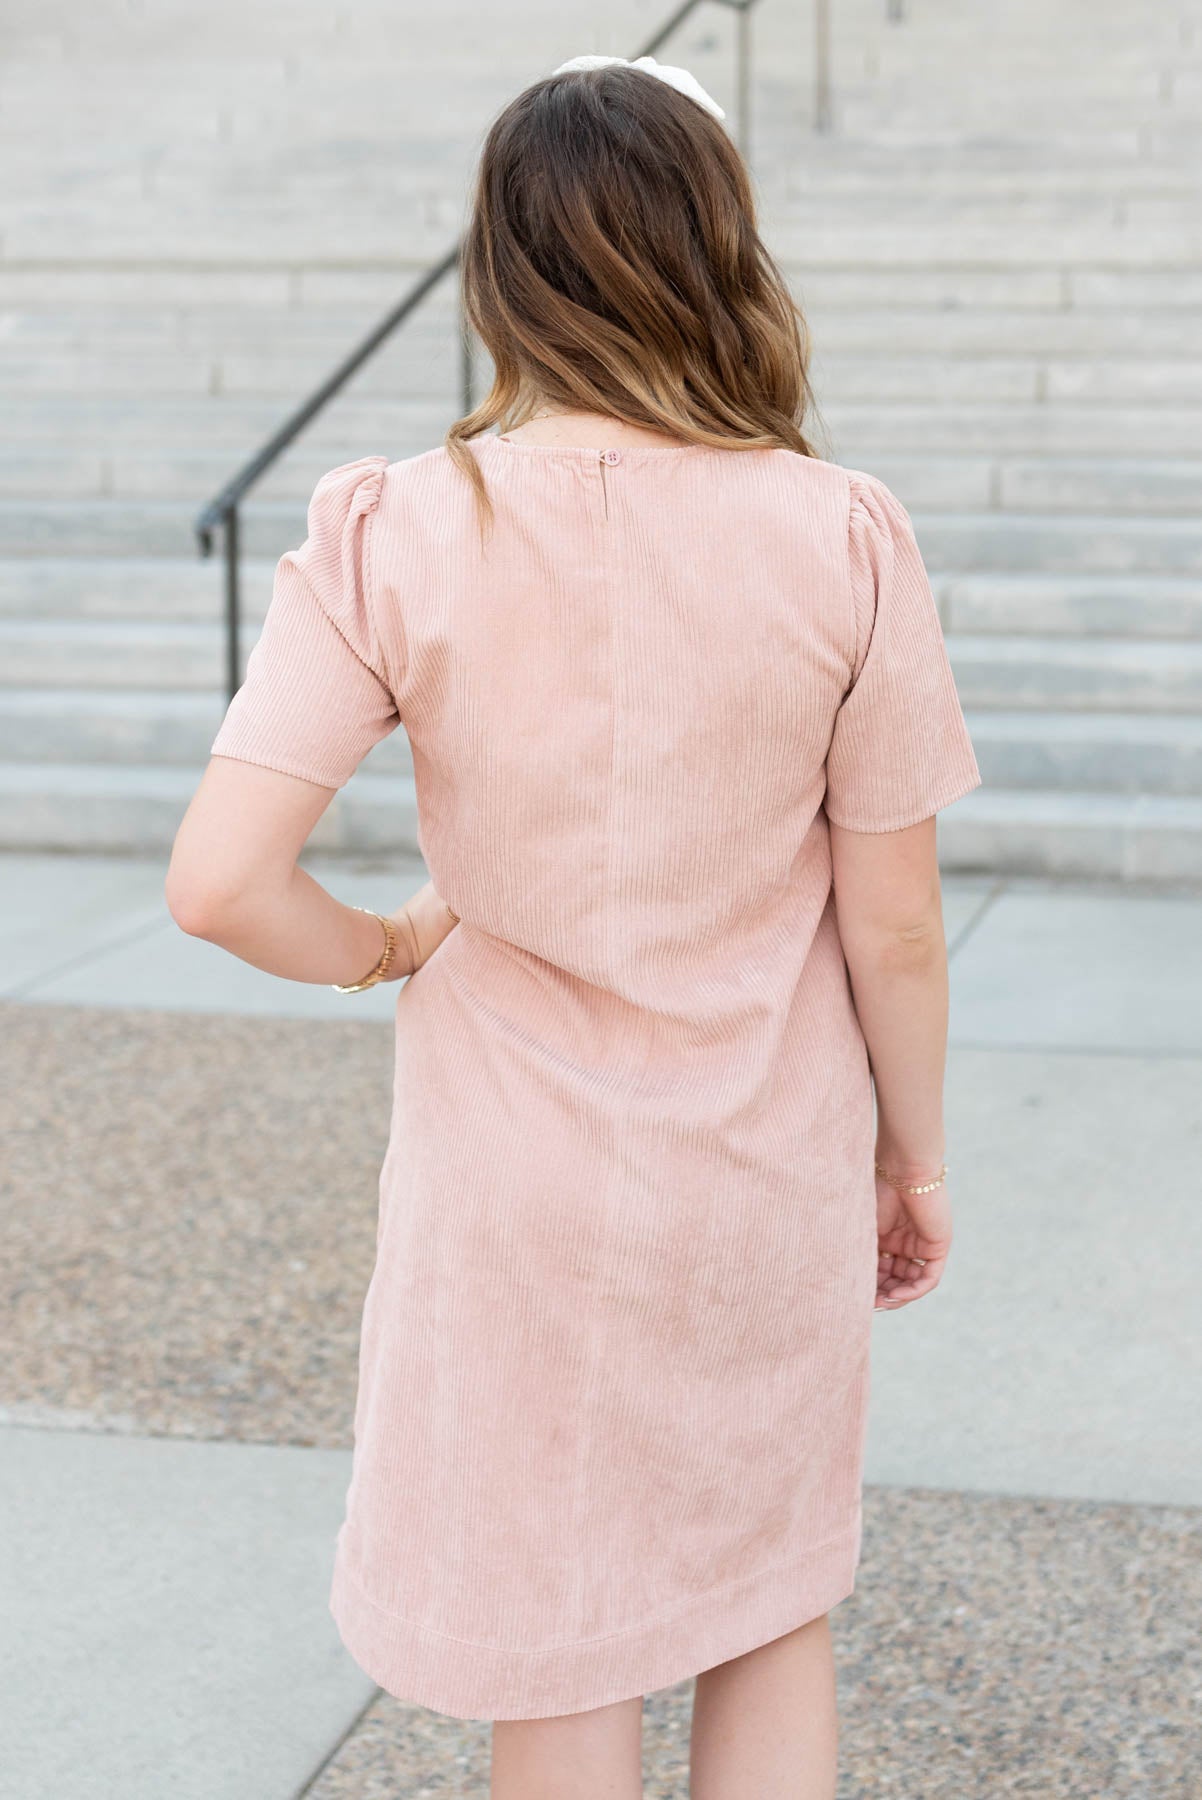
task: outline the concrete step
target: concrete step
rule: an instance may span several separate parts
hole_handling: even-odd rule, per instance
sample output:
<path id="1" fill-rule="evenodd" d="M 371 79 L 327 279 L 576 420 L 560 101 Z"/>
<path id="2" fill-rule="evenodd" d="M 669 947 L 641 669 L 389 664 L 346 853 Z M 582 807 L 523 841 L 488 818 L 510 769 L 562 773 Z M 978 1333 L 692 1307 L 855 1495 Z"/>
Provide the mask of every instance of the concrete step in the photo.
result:
<path id="1" fill-rule="evenodd" d="M 1034 264 L 1073 268 L 1105 262 L 1108 253 L 1119 266 L 1194 266 L 1202 257 L 1202 224 L 1128 220 L 1123 223 L 1098 215 L 1077 225 L 1047 221 L 1024 225 L 1016 221 L 1006 230 L 995 230 L 989 222 L 971 214 L 949 223 L 937 215 L 924 222 L 898 220 L 891 225 L 845 217 L 816 233 L 809 221 L 788 219 L 773 231 L 774 252 L 785 262 L 802 261 L 808 249 L 816 265 L 859 263 L 870 265 L 965 263 L 1024 266 Z M 61 242 L 54 238 L 44 246 L 32 246 L 24 254 L 64 254 Z M 265 247 L 279 255 L 287 238 L 283 235 Z M 138 247 L 136 240 L 121 247 L 121 254 L 133 255 Z"/>
<path id="2" fill-rule="evenodd" d="M 115 764 L 186 768 L 194 772 L 202 768 L 224 712 L 224 696 L 214 687 L 196 691 L 120 688 L 108 690 L 82 687 L 0 688 L 0 760 L 8 763 L 105 765 Z"/>
<path id="3" fill-rule="evenodd" d="M 1073 308 L 1108 308 L 1123 307 L 1192 309 L 1202 305 L 1202 267 L 1169 267 L 1161 270 L 1078 269 L 1065 273 L 1066 301 Z"/>
<path id="4" fill-rule="evenodd" d="M 1202 798 L 1194 796 L 1112 795 L 1083 792 L 988 788 L 982 787 L 964 797 L 938 817 L 940 865 L 953 872 L 992 871 L 1080 878 L 1161 882 L 1202 880 Z"/>
<path id="5" fill-rule="evenodd" d="M 268 202 L 257 208 L 214 203 L 206 196 L 189 209 L 172 205 L 107 207 L 98 214 L 83 200 L 13 221 L 4 232 L 4 253 L 14 260 L 108 260 L 119 263 L 212 261 L 234 267 L 312 261 L 346 262 L 370 259 L 381 238 L 382 208 L 361 200 L 315 208 L 297 204 L 289 215 L 274 216 Z M 387 208 L 386 228 L 404 239 L 408 251 L 426 267 L 440 259 L 449 247 L 448 233 L 462 217 L 462 199 L 441 208 L 435 218 L 428 203 L 395 204 Z M 1164 261 L 1171 255 L 1150 229 L 1139 238 L 1143 261 Z M 1080 260 L 1097 262 L 1104 254 L 1099 233 L 1081 237 Z"/>
<path id="6" fill-rule="evenodd" d="M 881 225 L 892 230 L 903 223 L 925 232 L 936 221 L 952 232 L 966 225 L 976 228 L 987 222 L 994 233 L 1011 234 L 1056 226 L 1080 232 L 1087 228 L 1113 227 L 1122 214 L 1145 203 L 1145 195 L 1124 196 L 1121 214 L 1115 198 L 1100 182 L 1079 193 L 1040 192 L 1017 182 L 1005 190 L 966 186 L 953 188 L 926 180 L 919 184 L 879 182 L 855 195 L 856 225 Z M 774 229 L 788 228 L 819 229 L 831 224 L 838 228 L 849 196 L 814 188 L 793 193 L 777 203 L 772 221 Z M 1176 198 L 1184 216 L 1189 196 L 1185 193 L 1165 198 L 1164 205 Z"/>
<path id="7" fill-rule="evenodd" d="M 0 498 L 45 501 L 73 496 L 88 501 L 184 501 L 198 514 L 205 499 L 218 492 L 248 457 L 245 447 L 218 446 L 176 450 L 124 449 L 63 452 L 49 447 L 15 448 L 0 443 Z M 307 500 L 321 474 L 362 454 L 352 443 L 311 442 L 302 437 L 253 487 L 254 502 Z M 441 441 L 441 436 L 410 429 L 390 432 L 385 440 L 389 457 L 395 461 L 425 451 Z M 943 489 L 933 486 L 931 492 L 936 504 Z"/>
<path id="8" fill-rule="evenodd" d="M 110 394 L 72 394 L 12 395 L 0 409 L 0 442 L 45 446 L 59 453 L 65 444 L 76 450 L 98 447 L 114 453 L 132 447 L 188 450 L 198 447 L 224 450 L 231 458 L 231 473 L 282 425 L 302 396 L 292 396 L 289 404 L 281 404 L 280 396 L 155 396 L 133 393 L 125 400 Z M 439 442 L 458 410 L 458 392 L 448 401 L 385 399 L 345 392 L 338 395 L 299 442 L 308 445 L 383 443 L 391 449 L 392 440 L 414 436 L 426 447 Z"/>
<path id="9" fill-rule="evenodd" d="M 808 159 L 770 168 L 772 206 L 825 206 L 836 196 L 844 203 L 879 205 L 882 190 L 903 176 L 929 200 L 962 201 L 980 196 L 993 205 L 1024 206 L 1033 198 L 1045 204 L 1062 204 L 1074 198 L 1188 195 L 1197 190 L 1195 171 L 1181 160 L 1122 157 L 1048 160 L 1010 145 L 1003 156 L 972 154 L 969 142 L 956 158 L 916 150 L 903 160 L 874 146 L 847 146 L 841 141 L 829 147 L 814 147 Z"/>
<path id="10" fill-rule="evenodd" d="M 184 557 L 198 552 L 193 523 L 209 493 L 201 489 L 191 503 L 180 500 L 86 500 L 66 501 L 0 500 L 0 557 L 79 554 L 129 556 L 144 552 L 157 557 Z M 307 528 L 306 507 L 300 502 L 249 501 L 240 514 L 243 544 L 249 556 L 277 555 L 302 541 Z"/>
<path id="11" fill-rule="evenodd" d="M 981 452 L 1027 456 L 1100 457 L 1119 449 L 1124 460 L 1146 455 L 1154 459 L 1197 456 L 1202 437 L 1202 404 L 1124 405 L 1113 410 L 1093 403 L 993 404 L 946 400 L 925 404 L 879 398 L 873 403 L 853 401 L 833 391 L 823 396 L 820 412 L 837 459 L 852 466 L 873 450 L 892 449 L 901 452 Z M 815 421 L 811 421 L 811 433 L 819 434 Z"/>
<path id="12" fill-rule="evenodd" d="M 9 353 L 16 347 L 34 353 L 74 351 L 196 353 L 211 356 L 259 350 L 266 336 L 276 348 L 298 355 L 320 354 L 335 362 L 375 325 L 387 307 L 360 298 L 354 306 L 258 306 L 216 305 L 181 307 L 130 305 L 0 307 L 0 345 Z M 441 292 L 425 301 L 398 329 L 398 334 L 421 350 L 450 338 L 457 326 L 458 312 Z M 1166 349 L 1175 347 L 1174 316 L 1148 309 L 1149 332 L 1161 332 Z M 1110 331 L 1100 342 L 1121 344 L 1122 314 L 1098 314 L 1101 327 Z M 400 298 L 402 283 L 391 297 Z"/>
<path id="13" fill-rule="evenodd" d="M 1115 402 L 1161 402 L 1176 405 L 1202 397 L 1202 361 L 1179 359 L 1160 361 L 1127 358 L 1116 362 L 1110 370 L 1105 362 L 1060 360 L 1049 362 L 1044 371 L 1044 393 L 1049 401 L 1067 400 L 1074 401 L 1087 400 L 1109 404 Z"/>
<path id="14" fill-rule="evenodd" d="M 974 399 L 988 405 L 1001 401 L 1029 402 L 1033 400 L 1180 405 L 1202 403 L 1202 361 L 1125 359 L 1105 363 L 1087 360 L 1073 361 L 1005 354 L 990 357 L 929 353 L 903 360 L 865 353 L 852 358 L 824 349 L 820 340 L 813 361 L 813 377 L 820 404 L 831 398 L 847 403 L 927 400 L 933 405 Z"/>
<path id="15" fill-rule="evenodd" d="M 92 556 L 66 557 L 19 556 L 0 560 L 0 618 L 16 620 L 106 620 L 149 623 L 193 621 L 212 626 L 224 617 L 224 563 L 219 553 L 211 557 Z M 243 557 L 240 563 L 242 610 L 248 621 L 261 618 L 270 597 L 276 563 L 275 558 Z"/>
<path id="16" fill-rule="evenodd" d="M 1049 113 L 1071 114 L 1070 140 L 1094 139 L 1102 153 L 1123 143 L 1114 139 L 1117 119 L 1121 118 L 1120 133 L 1182 124 L 1189 130 L 1194 99 L 1183 88 L 1176 96 L 1145 91 L 1130 98 L 1052 84 L 1026 94 L 1000 83 L 994 91 L 972 83 L 963 67 L 945 66 L 942 75 L 932 66 L 922 81 L 889 85 L 877 80 L 858 86 L 845 79 L 837 97 L 836 123 L 847 136 L 880 142 L 886 134 L 891 141 L 930 141 L 938 136 L 953 141 L 971 133 L 1027 142 L 1040 135 L 1053 152 L 1061 132 L 1049 126 Z"/>
<path id="17" fill-rule="evenodd" d="M 1202 574 L 1202 524 L 1193 519 L 1163 518 L 1060 516 L 1021 512 L 973 513 L 913 513 L 911 523 L 930 569 L 1088 573 L 1120 574 L 1136 571 L 1177 576 Z"/>
<path id="18" fill-rule="evenodd" d="M 1030 709 L 1034 711 L 1119 711 L 1202 714 L 1202 642 L 983 634 L 950 633 L 945 640 L 964 708 Z"/>
<path id="19" fill-rule="evenodd" d="M 932 577 L 945 630 L 962 634 L 1007 633 L 1038 635 L 1202 640 L 1202 581 L 1179 577 L 1147 575 L 1046 575 L 1036 572 L 962 574 L 949 571 Z"/>
<path id="20" fill-rule="evenodd" d="M 222 684 L 222 636 L 216 624 L 161 620 L 154 621 L 86 620 L 76 621 L 7 619 L 0 622 L 0 663 L 6 683 L 13 687 L 52 688 L 63 686 L 116 689 L 126 688 L 219 691 Z"/>
<path id="21" fill-rule="evenodd" d="M 70 849 L 117 852 L 158 851 L 169 848 L 199 778 L 199 769 L 60 763 L 0 763 L 0 848 L 31 850 Z M 363 769 L 336 795 L 308 841 L 313 850 L 355 850 L 418 851 L 416 795 L 411 777 L 371 775 Z"/>
<path id="22" fill-rule="evenodd" d="M 876 450 L 864 446 L 858 466 L 869 469 L 892 487 L 910 511 L 1003 511 L 1007 513 L 1091 514 L 1145 518 L 1160 516 L 1190 519 L 1202 517 L 1202 458 L 1036 457 L 989 456 L 979 453 L 954 456 L 935 453 L 903 454 L 883 446 Z"/>
<path id="23" fill-rule="evenodd" d="M 0 343 L 0 393 L 121 393 L 132 391 L 161 396 L 264 394 L 295 401 L 317 387 L 355 346 L 355 333 L 343 342 L 277 353 L 265 348 L 257 355 L 228 349 L 173 348 L 169 350 L 40 346 L 34 349 Z M 369 386 L 372 394 L 449 402 L 459 378 L 459 347 L 450 332 L 398 331 L 350 381 L 344 391 L 350 395 Z"/>
<path id="24" fill-rule="evenodd" d="M 1202 715 L 1172 713 L 1143 715 L 1118 712 L 1058 713 L 1026 710 L 986 711 L 965 707 L 965 714 L 986 788 L 1075 790 L 1128 795 L 1149 794 L 1202 796 Z"/>
<path id="25" fill-rule="evenodd" d="M 1033 360 L 1110 358 L 1136 362 L 1198 357 L 1198 337 L 1191 314 L 1185 309 L 1084 309 L 1077 306 L 1045 311 L 1037 308 L 938 310 L 928 307 L 902 308 L 885 304 L 883 293 L 876 304 L 853 309 L 824 306 L 811 300 L 805 311 L 819 351 L 844 357 L 854 352 L 875 359 L 884 351 L 924 356 Z"/>
<path id="26" fill-rule="evenodd" d="M 1197 113 L 1195 109 L 1195 121 L 1178 119 L 1170 122 L 1163 120 L 1145 127 L 1139 132 L 1140 151 L 1150 158 L 1184 160 L 1190 167 L 1196 167 L 1199 154 L 1202 149 L 1202 131 L 1196 122 Z"/>
<path id="27" fill-rule="evenodd" d="M 0 688 L 0 761 L 7 762 L 178 766 L 198 772 L 204 765 L 225 710 L 225 695 L 214 686 L 197 689 L 108 687 Z M 400 727 L 371 750 L 361 768 L 385 775 L 411 775 L 412 757 L 406 732 Z"/>
<path id="28" fill-rule="evenodd" d="M 1202 520 L 1202 443 L 1198 459 L 1140 459 L 1121 457 L 1081 459 L 1026 458 L 1000 461 L 998 467 L 997 501 L 1005 510 L 1121 514 L 1174 514 Z"/>

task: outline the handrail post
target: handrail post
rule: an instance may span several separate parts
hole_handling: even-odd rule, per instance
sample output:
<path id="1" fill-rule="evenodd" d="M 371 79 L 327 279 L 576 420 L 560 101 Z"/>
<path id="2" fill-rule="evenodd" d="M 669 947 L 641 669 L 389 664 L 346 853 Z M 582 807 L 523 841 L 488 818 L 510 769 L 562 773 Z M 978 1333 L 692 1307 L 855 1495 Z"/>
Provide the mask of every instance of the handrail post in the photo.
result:
<path id="1" fill-rule="evenodd" d="M 232 505 L 224 515 L 224 534 L 226 605 L 226 637 L 227 659 L 226 680 L 227 700 L 231 702 L 241 683 L 239 560 L 239 519 L 237 505 Z"/>
<path id="2" fill-rule="evenodd" d="M 814 0 L 815 64 L 814 87 L 814 129 L 820 132 L 829 132 L 832 122 L 832 87 L 831 64 L 830 0 Z"/>
<path id="3" fill-rule="evenodd" d="M 736 10 L 736 143 L 744 161 L 750 161 L 751 94 L 751 9 L 753 0 L 742 0 Z"/>

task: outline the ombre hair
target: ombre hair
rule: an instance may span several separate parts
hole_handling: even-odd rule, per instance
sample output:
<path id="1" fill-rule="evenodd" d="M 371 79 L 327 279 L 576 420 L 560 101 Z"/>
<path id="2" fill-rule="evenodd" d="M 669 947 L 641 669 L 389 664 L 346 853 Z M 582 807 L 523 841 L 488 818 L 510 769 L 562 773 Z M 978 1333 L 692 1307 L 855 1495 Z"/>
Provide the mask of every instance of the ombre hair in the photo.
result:
<path id="1" fill-rule="evenodd" d="M 622 64 L 549 76 L 529 86 L 506 106 L 486 133 L 462 253 L 461 276 L 465 317 L 493 359 L 494 381 L 485 399 L 448 429 L 444 447 L 473 483 L 483 522 L 494 514 L 479 462 L 466 443 L 495 424 L 505 432 L 523 423 L 539 405 L 602 413 L 697 444 L 730 449 L 781 447 L 816 457 L 803 429 L 812 407 L 807 324 L 780 270 L 759 237 L 752 183 L 740 153 L 716 116 L 656 76 Z"/>

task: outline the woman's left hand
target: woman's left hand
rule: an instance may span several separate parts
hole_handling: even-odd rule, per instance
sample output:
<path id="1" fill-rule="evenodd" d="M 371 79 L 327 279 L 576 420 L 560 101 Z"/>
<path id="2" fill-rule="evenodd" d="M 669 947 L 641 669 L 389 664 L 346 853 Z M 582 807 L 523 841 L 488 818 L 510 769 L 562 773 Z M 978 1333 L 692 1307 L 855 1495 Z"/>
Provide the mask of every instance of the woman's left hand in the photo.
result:
<path id="1" fill-rule="evenodd" d="M 398 961 L 386 979 L 395 980 L 414 972 L 425 962 L 456 927 L 456 921 L 435 887 L 433 881 L 429 881 L 412 896 L 405 905 L 389 915 L 398 932 Z M 417 941 L 418 959 L 412 969 L 406 966 L 413 949 L 412 939 L 405 926 L 402 914 L 407 914 Z"/>
<path id="2" fill-rule="evenodd" d="M 952 1236 L 951 1210 L 946 1182 L 922 1195 L 897 1190 L 880 1174 L 876 1175 L 878 1260 L 877 1291 L 874 1310 L 897 1310 L 932 1291 L 942 1278 L 950 1251 Z"/>

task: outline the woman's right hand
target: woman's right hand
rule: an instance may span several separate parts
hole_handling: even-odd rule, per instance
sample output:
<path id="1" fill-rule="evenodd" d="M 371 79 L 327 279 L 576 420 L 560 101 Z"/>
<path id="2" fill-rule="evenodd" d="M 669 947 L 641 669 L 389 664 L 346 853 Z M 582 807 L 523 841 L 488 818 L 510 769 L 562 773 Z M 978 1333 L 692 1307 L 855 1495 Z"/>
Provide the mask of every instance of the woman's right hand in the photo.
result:
<path id="1" fill-rule="evenodd" d="M 398 958 L 386 980 L 399 980 L 417 971 L 457 926 L 457 922 L 436 889 L 432 880 L 428 880 L 405 904 L 389 915 L 399 934 Z M 406 926 L 406 918 L 413 929 L 412 938 Z"/>
<path id="2" fill-rule="evenodd" d="M 876 1177 L 878 1254 L 877 1293 L 874 1310 L 896 1310 L 934 1290 L 943 1275 L 952 1240 L 951 1211 L 946 1182 L 924 1194 L 911 1194 L 894 1188 L 879 1172 Z M 878 1150 L 876 1158 L 902 1179 L 917 1183 L 928 1177 L 895 1169 Z"/>

